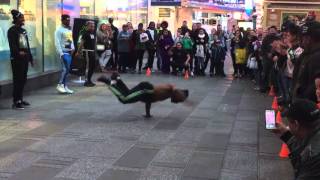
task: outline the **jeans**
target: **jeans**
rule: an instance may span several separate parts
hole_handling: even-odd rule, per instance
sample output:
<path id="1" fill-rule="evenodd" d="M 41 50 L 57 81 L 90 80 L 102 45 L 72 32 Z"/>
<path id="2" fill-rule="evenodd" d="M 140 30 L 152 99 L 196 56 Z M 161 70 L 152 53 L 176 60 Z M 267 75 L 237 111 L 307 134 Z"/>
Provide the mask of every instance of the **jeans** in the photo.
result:
<path id="1" fill-rule="evenodd" d="M 61 57 L 62 70 L 61 76 L 59 82 L 59 84 L 64 84 L 65 86 L 66 82 L 67 76 L 69 74 L 70 68 L 71 63 L 72 59 L 71 55 L 67 53 L 63 53 L 65 54 Z"/>
<path id="2" fill-rule="evenodd" d="M 101 67 L 106 67 L 106 65 L 112 54 L 111 50 L 106 50 L 100 55 L 99 59 L 99 63 Z"/>

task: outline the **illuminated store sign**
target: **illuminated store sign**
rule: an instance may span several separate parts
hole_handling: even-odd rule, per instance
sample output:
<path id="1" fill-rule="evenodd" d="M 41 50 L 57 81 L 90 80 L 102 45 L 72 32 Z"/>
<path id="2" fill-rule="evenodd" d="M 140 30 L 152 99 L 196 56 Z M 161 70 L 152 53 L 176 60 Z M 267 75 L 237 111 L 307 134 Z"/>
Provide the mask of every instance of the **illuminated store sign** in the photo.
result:
<path id="1" fill-rule="evenodd" d="M 181 0 L 151 0 L 151 5 L 154 6 L 181 6 Z"/>

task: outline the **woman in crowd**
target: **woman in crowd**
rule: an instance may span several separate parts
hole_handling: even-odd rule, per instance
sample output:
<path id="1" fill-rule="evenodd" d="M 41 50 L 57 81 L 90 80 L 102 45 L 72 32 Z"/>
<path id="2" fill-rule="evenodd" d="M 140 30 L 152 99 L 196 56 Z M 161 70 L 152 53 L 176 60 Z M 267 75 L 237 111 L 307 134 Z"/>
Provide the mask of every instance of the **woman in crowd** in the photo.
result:
<path id="1" fill-rule="evenodd" d="M 170 48 L 174 45 L 174 42 L 171 35 L 170 35 L 168 30 L 163 30 L 162 34 L 161 34 L 158 42 L 159 46 L 160 54 L 162 63 L 162 67 L 161 67 L 162 72 L 167 74 L 170 73 L 170 57 L 169 52 Z"/>
<path id="2" fill-rule="evenodd" d="M 112 41 L 113 35 L 112 31 L 111 26 L 104 23 L 102 23 L 99 28 L 97 32 L 97 52 L 99 57 L 99 61 L 100 67 L 102 72 L 106 72 L 106 65 L 111 56 L 112 52 Z"/>
<path id="3" fill-rule="evenodd" d="M 189 32 L 186 32 L 181 41 L 183 48 L 190 56 L 189 65 L 190 63 L 189 72 L 191 76 L 194 76 L 193 69 L 193 55 L 194 57 L 193 50 L 193 44 L 194 44 L 190 36 Z"/>
<path id="4" fill-rule="evenodd" d="M 200 29 L 198 34 L 195 40 L 195 74 L 198 75 L 205 75 L 205 58 L 207 50 L 208 40 L 206 37 L 205 33 L 203 29 Z"/>
<path id="5" fill-rule="evenodd" d="M 232 40 L 232 43 L 235 49 L 235 54 L 236 66 L 235 73 L 234 77 L 237 78 L 237 77 L 241 78 L 244 74 L 246 59 L 246 43 L 244 39 L 243 34 L 242 36 L 240 30 L 237 30 L 235 36 Z"/>
<path id="6" fill-rule="evenodd" d="M 131 34 L 128 30 L 129 26 L 125 24 L 125 25 L 122 26 L 122 31 L 120 31 L 118 38 L 118 51 L 120 56 L 119 59 L 119 64 L 118 71 L 124 73 L 126 72 L 126 68 L 127 68 L 129 64 L 128 65 L 130 58 L 130 40 Z"/>

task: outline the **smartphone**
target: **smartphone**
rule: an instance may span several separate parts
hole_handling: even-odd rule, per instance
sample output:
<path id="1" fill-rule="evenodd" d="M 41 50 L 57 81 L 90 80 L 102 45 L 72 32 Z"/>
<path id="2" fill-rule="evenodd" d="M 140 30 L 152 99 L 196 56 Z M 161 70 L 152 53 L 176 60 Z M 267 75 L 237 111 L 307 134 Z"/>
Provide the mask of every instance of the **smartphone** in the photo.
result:
<path id="1" fill-rule="evenodd" d="M 266 129 L 276 129 L 276 125 L 275 112 L 274 110 L 267 110 L 265 111 L 266 125 Z"/>

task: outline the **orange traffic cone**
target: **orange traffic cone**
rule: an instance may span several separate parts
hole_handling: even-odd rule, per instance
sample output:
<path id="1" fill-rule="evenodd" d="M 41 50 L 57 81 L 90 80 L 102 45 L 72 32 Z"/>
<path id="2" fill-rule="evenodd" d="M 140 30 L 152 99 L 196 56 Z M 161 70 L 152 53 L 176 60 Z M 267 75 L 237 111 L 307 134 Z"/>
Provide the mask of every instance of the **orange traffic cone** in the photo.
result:
<path id="1" fill-rule="evenodd" d="M 275 86 L 271 86 L 269 93 L 269 97 L 270 95 L 271 97 L 275 96 L 274 87 Z"/>
<path id="2" fill-rule="evenodd" d="M 288 146 L 284 143 L 283 142 L 281 149 L 279 153 L 279 157 L 284 158 L 288 158 L 288 156 L 290 153 Z"/>
<path id="3" fill-rule="evenodd" d="M 146 72 L 146 76 L 149 77 L 151 76 L 151 69 L 149 68 L 147 68 Z"/>
<path id="4" fill-rule="evenodd" d="M 278 106 L 277 97 L 274 97 L 272 104 L 272 109 L 274 110 L 278 110 Z"/>
<path id="5" fill-rule="evenodd" d="M 185 72 L 184 79 L 187 80 L 189 79 L 189 71 L 187 69 Z"/>
<path id="6" fill-rule="evenodd" d="M 317 104 L 318 109 L 320 109 L 320 103 Z"/>
<path id="7" fill-rule="evenodd" d="M 276 123 L 282 123 L 282 120 L 281 113 L 279 110 L 277 113 L 276 119 Z"/>

